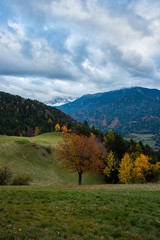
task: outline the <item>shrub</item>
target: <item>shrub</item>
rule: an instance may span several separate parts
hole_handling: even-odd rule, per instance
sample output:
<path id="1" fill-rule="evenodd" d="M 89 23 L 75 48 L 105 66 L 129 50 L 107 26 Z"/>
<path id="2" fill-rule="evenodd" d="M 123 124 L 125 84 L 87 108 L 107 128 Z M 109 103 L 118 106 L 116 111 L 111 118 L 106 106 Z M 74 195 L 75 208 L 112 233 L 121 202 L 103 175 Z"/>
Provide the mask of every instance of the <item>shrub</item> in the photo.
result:
<path id="1" fill-rule="evenodd" d="M 0 185 L 6 185 L 12 177 L 12 173 L 9 167 L 7 166 L 0 166 Z"/>
<path id="2" fill-rule="evenodd" d="M 36 148 L 34 149 L 39 149 L 39 146 L 34 142 L 32 142 L 32 146 Z"/>
<path id="3" fill-rule="evenodd" d="M 49 144 L 46 148 L 46 150 L 48 154 L 52 154 L 52 150 L 50 145 Z"/>
<path id="4" fill-rule="evenodd" d="M 17 175 L 16 177 L 15 175 L 12 181 L 12 185 L 30 185 L 31 182 L 33 182 L 33 180 L 31 176 L 27 175 Z"/>

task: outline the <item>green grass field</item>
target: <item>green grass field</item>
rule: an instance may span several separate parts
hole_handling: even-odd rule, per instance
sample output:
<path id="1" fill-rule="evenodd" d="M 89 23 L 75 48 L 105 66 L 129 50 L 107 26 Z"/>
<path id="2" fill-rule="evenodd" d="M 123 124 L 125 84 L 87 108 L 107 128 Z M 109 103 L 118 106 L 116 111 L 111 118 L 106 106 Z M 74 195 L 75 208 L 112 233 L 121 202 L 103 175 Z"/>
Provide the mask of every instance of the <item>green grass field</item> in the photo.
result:
<path id="1" fill-rule="evenodd" d="M 68 188 L 60 187 L 56 189 L 48 186 L 48 188 L 31 186 L 27 187 L 0 187 L 0 239 L 6 240 L 10 239 L 21 240 L 30 239 L 35 240 L 44 239 L 49 240 L 53 239 L 58 240 L 65 239 L 74 240 L 114 239 L 125 240 L 160 240 L 160 185 L 156 184 L 152 184 L 143 185 L 119 185 L 85 186 Z"/>
<path id="2" fill-rule="evenodd" d="M 56 159 L 56 143 L 62 139 L 60 134 L 50 133 L 31 138 L 17 137 L 0 136 L 0 165 L 6 165 L 10 166 L 14 174 L 21 173 L 27 173 L 33 177 L 34 181 L 31 186 L 0 186 L 0 240 L 60 240 L 64 239 L 75 240 L 97 240 L 102 239 L 137 240 L 160 240 L 160 184 L 118 185 L 106 185 L 104 179 L 101 175 L 85 174 L 82 186 L 77 186 L 77 174 L 69 174 L 60 168 L 60 164 Z M 47 153 L 46 147 L 50 146 L 52 153 Z"/>
<path id="3" fill-rule="evenodd" d="M 56 146 L 58 141 L 61 141 L 62 138 L 60 133 L 47 133 L 38 136 L 30 138 L 24 137 L 0 136 L 0 165 L 8 165 L 11 169 L 15 175 L 18 174 L 29 174 L 33 179 L 33 185 L 40 186 L 52 186 L 73 185 L 77 185 L 78 179 L 77 173 L 73 174 L 70 174 L 65 171 L 61 169 L 60 164 L 56 159 Z M 83 184 L 101 184 L 105 183 L 104 177 L 102 176 L 89 173 L 85 173 L 83 177 Z M 47 153 L 46 149 L 49 145 L 52 151 L 52 154 Z M 36 144 L 36 146 L 33 146 L 32 142 Z"/>
<path id="4" fill-rule="evenodd" d="M 147 144 L 151 147 L 154 148 L 156 144 L 156 141 L 152 139 L 154 136 L 155 135 L 149 134 L 137 134 L 133 133 L 129 136 L 131 137 L 126 139 L 130 140 L 128 139 L 132 138 L 136 141 L 138 142 L 141 141 L 145 144 Z"/>

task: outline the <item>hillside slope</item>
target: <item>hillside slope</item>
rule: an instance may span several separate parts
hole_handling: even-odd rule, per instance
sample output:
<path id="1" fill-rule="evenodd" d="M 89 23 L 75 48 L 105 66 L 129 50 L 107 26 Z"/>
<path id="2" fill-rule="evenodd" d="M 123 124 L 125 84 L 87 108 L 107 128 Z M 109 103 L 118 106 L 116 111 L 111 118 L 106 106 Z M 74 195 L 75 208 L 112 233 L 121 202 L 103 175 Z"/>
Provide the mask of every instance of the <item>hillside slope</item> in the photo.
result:
<path id="1" fill-rule="evenodd" d="M 61 169 L 60 164 L 56 159 L 56 145 L 58 141 L 61 141 L 61 134 L 57 133 L 48 133 L 44 134 L 34 137 L 29 138 L 25 137 L 0 136 L 0 165 L 6 165 L 10 167 L 14 174 L 14 175 L 19 174 L 29 174 L 33 179 L 33 185 L 40 186 L 53 186 L 74 185 L 78 184 L 78 174 L 70 174 L 65 171 Z M 101 184 L 105 183 L 103 176 L 96 175 L 88 173 L 84 175 L 83 180 L 83 184 Z M 51 154 L 48 153 L 46 149 L 48 145 L 51 150 Z"/>
<path id="2" fill-rule="evenodd" d="M 49 132 L 54 130 L 55 124 L 59 123 L 61 126 L 66 125 L 70 128 L 77 123 L 69 116 L 65 114 L 56 108 L 47 106 L 39 101 L 21 98 L 20 96 L 15 96 L 4 92 L 0 92 L 0 134 L 14 135 L 33 136 L 34 131 L 37 126 L 41 132 L 39 133 Z"/>
<path id="3" fill-rule="evenodd" d="M 77 121 L 81 121 L 88 120 L 89 125 L 93 125 L 98 128 L 105 132 L 110 129 L 112 129 L 125 135 L 131 133 L 139 133 L 158 134 L 160 130 L 160 91 L 155 89 L 150 89 L 138 87 L 134 87 L 136 88 L 123 89 L 115 91 L 88 95 L 85 95 L 73 102 L 63 105 L 58 108 L 71 116 Z"/>

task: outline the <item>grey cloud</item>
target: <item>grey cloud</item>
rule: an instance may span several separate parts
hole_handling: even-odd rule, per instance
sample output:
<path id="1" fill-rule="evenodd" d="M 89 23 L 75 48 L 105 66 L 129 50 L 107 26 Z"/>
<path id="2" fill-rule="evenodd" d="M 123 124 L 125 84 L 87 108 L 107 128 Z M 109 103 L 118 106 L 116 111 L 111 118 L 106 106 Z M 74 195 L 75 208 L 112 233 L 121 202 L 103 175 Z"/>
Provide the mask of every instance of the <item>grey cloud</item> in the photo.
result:
<path id="1" fill-rule="evenodd" d="M 124 53 L 122 59 L 121 64 L 123 64 L 123 67 L 127 69 L 131 74 L 132 76 L 139 77 L 152 78 L 154 74 L 155 70 L 155 69 L 152 62 L 150 60 L 150 62 L 143 60 L 142 56 L 140 54 L 131 52 L 126 52 L 128 53 Z"/>
<path id="2" fill-rule="evenodd" d="M 124 70 L 129 73 L 134 77 L 140 76 L 139 77 L 139 78 L 142 77 L 150 78 L 154 77 L 154 74 L 156 70 L 151 60 L 143 59 L 143 56 L 137 52 L 133 51 L 123 51 L 118 48 L 118 47 L 111 44 L 107 44 L 109 45 L 105 48 L 106 53 L 109 57 L 110 61 L 120 67 Z"/>
<path id="3" fill-rule="evenodd" d="M 81 70 L 82 72 L 82 64 L 88 56 L 89 54 L 87 48 L 90 43 L 85 40 L 84 40 L 80 42 L 80 44 L 74 48 L 73 57 L 74 64 L 76 64 Z"/>
<path id="4" fill-rule="evenodd" d="M 137 4 L 143 4 L 143 1 L 117 1 L 115 2 L 107 0 L 98 1 L 86 0 L 58 0 L 27 0 L 6 0 L 5 3 L 12 13 L 9 20 L 14 23 L 21 25 L 24 34 L 20 35 L 16 29 L 7 27 L 0 28 L 0 32 L 1 36 L 0 41 L 0 73 L 1 77 L 5 75 L 10 77 L 15 76 L 20 80 L 9 86 L 16 91 L 16 83 L 23 93 L 29 92 L 30 88 L 36 92 L 40 91 L 41 95 L 48 91 L 49 87 L 54 90 L 51 94 L 59 92 L 60 94 L 64 93 L 70 95 L 70 93 L 80 95 L 80 90 L 84 95 L 87 91 L 94 92 L 103 90 L 105 91 L 115 89 L 122 87 L 146 84 L 146 85 L 157 84 L 160 78 L 158 73 L 156 61 L 154 59 L 156 49 L 157 51 L 156 55 L 160 55 L 158 40 L 159 33 L 153 23 L 152 19 L 147 20 L 143 14 L 137 10 Z M 24 87 L 19 83 L 23 82 L 21 78 L 29 79 L 28 85 Z M 4 81 L 0 81 L 0 86 L 5 83 L 6 77 Z M 156 21 L 160 22 L 157 17 Z M 43 89 L 39 87 L 43 85 Z"/>
<path id="5" fill-rule="evenodd" d="M 149 36 L 153 34 L 152 30 L 150 28 L 150 21 L 144 19 L 140 16 L 133 14 L 131 15 L 129 15 L 128 18 L 128 22 L 133 29 L 134 30 L 139 32 L 144 35 Z"/>

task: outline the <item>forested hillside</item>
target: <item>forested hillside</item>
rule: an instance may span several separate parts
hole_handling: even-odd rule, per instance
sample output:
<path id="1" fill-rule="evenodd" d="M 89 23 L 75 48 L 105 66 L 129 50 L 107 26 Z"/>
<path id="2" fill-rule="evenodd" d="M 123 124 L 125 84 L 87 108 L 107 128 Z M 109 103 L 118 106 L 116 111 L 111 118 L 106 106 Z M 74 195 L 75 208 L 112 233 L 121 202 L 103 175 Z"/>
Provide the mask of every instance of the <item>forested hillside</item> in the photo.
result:
<path id="1" fill-rule="evenodd" d="M 46 105 L 40 102 L 35 100 L 25 99 L 19 96 L 15 96 L 4 92 L 0 92 L 0 134 L 13 135 L 33 136 L 35 131 L 36 127 L 38 128 L 40 133 L 48 132 L 53 131 L 56 124 L 59 122 L 60 126 L 67 125 L 68 129 L 75 126 L 76 122 L 69 116 L 57 109 L 53 107 L 46 106 Z"/>
<path id="2" fill-rule="evenodd" d="M 135 87 L 136 88 L 123 89 L 115 91 L 88 95 L 85 95 L 73 102 L 63 105 L 58 108 L 71 116 L 76 120 L 82 122 L 86 119 L 90 126 L 93 125 L 106 133 L 109 129 L 113 129 L 117 132 L 119 132 L 125 136 L 132 133 L 142 133 L 155 134 L 159 135 L 160 129 L 160 90 Z"/>

